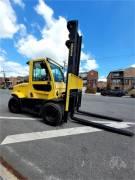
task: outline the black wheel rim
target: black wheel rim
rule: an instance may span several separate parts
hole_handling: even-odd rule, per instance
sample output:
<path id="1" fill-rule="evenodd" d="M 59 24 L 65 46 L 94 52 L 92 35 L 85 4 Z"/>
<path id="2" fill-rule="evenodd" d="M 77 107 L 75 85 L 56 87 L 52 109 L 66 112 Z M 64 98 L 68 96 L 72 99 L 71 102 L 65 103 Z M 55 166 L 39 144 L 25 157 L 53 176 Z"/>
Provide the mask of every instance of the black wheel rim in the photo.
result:
<path id="1" fill-rule="evenodd" d="M 17 101 L 18 100 L 12 100 L 11 102 L 11 106 L 10 106 L 12 111 L 15 112 L 19 111 L 18 110 L 18 107 L 19 105 Z"/>
<path id="2" fill-rule="evenodd" d="M 58 110 L 54 107 L 52 106 L 48 106 L 46 110 L 46 120 L 50 122 L 56 122 L 59 118 L 59 114 Z"/>

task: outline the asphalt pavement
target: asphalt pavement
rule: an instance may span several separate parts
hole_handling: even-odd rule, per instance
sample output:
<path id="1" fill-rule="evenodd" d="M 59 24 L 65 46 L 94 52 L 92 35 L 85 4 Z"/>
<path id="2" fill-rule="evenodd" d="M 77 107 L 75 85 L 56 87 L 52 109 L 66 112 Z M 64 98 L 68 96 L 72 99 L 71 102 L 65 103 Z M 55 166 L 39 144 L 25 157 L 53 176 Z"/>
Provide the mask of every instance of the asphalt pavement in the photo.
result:
<path id="1" fill-rule="evenodd" d="M 10 92 L 7 90 L 0 90 L 0 156 L 14 168 L 18 172 L 28 179 L 33 180 L 135 180 L 135 136 L 131 137 L 120 135 L 90 127 L 88 127 L 69 121 L 61 126 L 59 127 L 52 127 L 45 124 L 39 117 L 35 117 L 29 114 L 13 114 L 8 111 L 8 101 L 10 97 Z M 109 121 L 109 123 L 98 118 L 90 117 L 82 117 L 92 121 L 98 120 L 97 121 L 110 126 L 129 130 L 135 133 L 135 99 L 130 98 L 108 97 L 90 95 L 84 94 L 81 109 L 87 111 L 115 117 L 122 118 L 125 122 L 118 123 Z"/>

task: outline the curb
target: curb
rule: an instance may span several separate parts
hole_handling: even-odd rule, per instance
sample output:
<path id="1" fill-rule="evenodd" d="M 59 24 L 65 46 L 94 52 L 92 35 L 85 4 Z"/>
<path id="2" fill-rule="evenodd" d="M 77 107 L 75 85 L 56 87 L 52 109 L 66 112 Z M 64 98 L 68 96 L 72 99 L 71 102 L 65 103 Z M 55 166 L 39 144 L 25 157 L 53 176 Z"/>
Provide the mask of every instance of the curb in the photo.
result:
<path id="1" fill-rule="evenodd" d="M 9 163 L 5 161 L 3 157 L 0 157 L 0 177 L 5 180 L 27 180 L 29 179 L 25 177 L 12 167 Z"/>

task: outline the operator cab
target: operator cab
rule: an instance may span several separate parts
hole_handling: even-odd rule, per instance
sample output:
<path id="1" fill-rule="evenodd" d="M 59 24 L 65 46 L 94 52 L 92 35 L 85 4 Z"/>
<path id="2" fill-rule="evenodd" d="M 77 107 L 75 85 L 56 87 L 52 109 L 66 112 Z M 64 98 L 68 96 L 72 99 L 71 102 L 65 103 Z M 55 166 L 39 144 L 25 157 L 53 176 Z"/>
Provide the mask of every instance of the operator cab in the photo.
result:
<path id="1" fill-rule="evenodd" d="M 43 59 L 39 59 L 33 60 L 29 62 L 30 72 L 29 80 L 30 84 L 30 89 L 33 91 L 29 93 L 32 94 L 32 98 L 40 98 L 42 93 L 42 97 L 43 97 L 46 99 L 54 99 L 62 96 L 62 93 L 65 92 L 64 74 L 63 74 L 62 70 L 62 66 L 61 66 L 56 62 L 51 59 L 47 58 L 41 58 Z"/>
<path id="2" fill-rule="evenodd" d="M 32 80 L 35 81 L 49 81 L 52 79 L 51 77 L 51 73 L 53 76 L 53 78 L 56 83 L 57 82 L 64 82 L 64 75 L 62 69 L 63 67 L 53 60 L 48 58 L 44 59 L 39 59 L 33 60 L 33 67 Z M 48 71 L 51 70 L 52 72 L 52 73 Z M 29 63 L 30 62 L 26 63 L 29 64 Z"/>

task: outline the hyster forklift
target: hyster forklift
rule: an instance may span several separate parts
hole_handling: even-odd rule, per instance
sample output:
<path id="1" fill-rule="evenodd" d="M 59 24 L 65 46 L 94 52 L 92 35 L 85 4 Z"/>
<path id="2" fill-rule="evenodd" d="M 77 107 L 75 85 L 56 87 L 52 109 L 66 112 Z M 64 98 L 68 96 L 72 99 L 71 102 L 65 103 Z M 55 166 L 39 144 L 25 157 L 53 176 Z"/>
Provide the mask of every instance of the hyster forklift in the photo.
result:
<path id="1" fill-rule="evenodd" d="M 29 66 L 29 79 L 27 83 L 22 83 L 14 86 L 11 94 L 12 96 L 10 100 L 8 105 L 10 111 L 14 113 L 18 113 L 25 109 L 26 109 L 41 116 L 43 118 L 44 122 L 50 125 L 56 126 L 68 121 L 69 119 L 83 125 L 91 126 L 116 133 L 128 136 L 133 136 L 132 132 L 126 130 L 114 128 L 106 125 L 81 118 L 78 118 L 75 114 L 86 116 L 90 116 L 102 119 L 107 119 L 113 121 L 121 122 L 122 120 L 117 118 L 86 112 L 79 110 L 81 105 L 82 93 L 83 82 L 79 75 L 80 56 L 81 50 L 82 36 L 79 35 L 78 30 L 78 21 L 73 20 L 67 22 L 67 28 L 69 32 L 69 40 L 66 41 L 66 45 L 69 51 L 68 61 L 68 65 L 66 81 L 64 83 L 64 74 L 61 65 L 51 59 L 47 58 L 43 58 L 31 60 L 27 63 Z"/>

